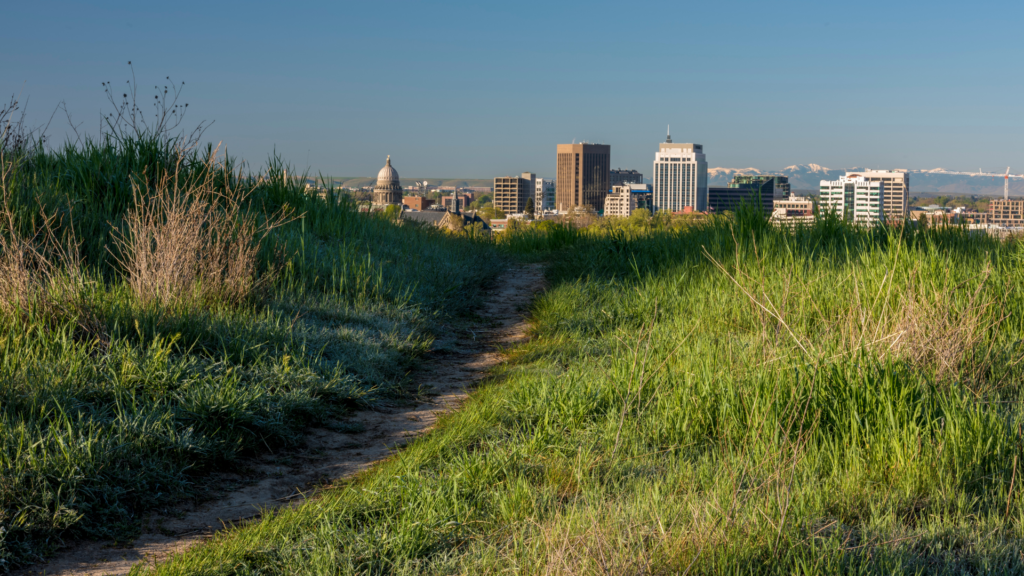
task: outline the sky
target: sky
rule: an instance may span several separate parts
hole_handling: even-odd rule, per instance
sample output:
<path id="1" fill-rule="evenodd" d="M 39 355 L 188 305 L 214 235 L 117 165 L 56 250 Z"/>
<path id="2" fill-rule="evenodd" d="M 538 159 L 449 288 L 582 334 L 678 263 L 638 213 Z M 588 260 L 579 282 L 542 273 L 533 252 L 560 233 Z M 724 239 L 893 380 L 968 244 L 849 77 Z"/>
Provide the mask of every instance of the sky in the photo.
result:
<path id="1" fill-rule="evenodd" d="M 584 141 L 611 144 L 611 166 L 648 172 L 669 124 L 674 141 L 703 143 L 709 166 L 773 169 L 812 162 L 833 168 L 852 167 L 971 170 L 1024 172 L 1024 31 L 1024 2 L 919 1 L 805 2 L 776 1 L 552 2 L 362 2 L 69 2 L 32 1 L 5 5 L 0 60 L 0 97 L 19 96 L 33 125 L 48 124 L 51 144 L 69 136 L 67 115 L 55 108 L 63 101 L 79 134 L 99 134 L 101 114 L 111 112 L 101 82 L 122 86 L 135 75 L 144 103 L 171 80 L 184 83 L 182 100 L 190 105 L 183 126 L 212 121 L 204 136 L 257 170 L 275 152 L 298 171 L 348 177 L 376 175 L 388 154 L 402 177 L 487 178 L 529 171 L 552 178 L 557 144 Z"/>

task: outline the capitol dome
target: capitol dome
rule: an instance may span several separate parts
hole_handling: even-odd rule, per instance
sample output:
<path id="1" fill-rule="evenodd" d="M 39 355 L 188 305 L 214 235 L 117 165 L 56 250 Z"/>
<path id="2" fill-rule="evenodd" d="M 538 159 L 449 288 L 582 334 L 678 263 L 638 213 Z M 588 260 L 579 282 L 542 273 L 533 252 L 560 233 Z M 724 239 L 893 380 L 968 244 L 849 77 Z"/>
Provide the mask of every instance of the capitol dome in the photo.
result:
<path id="1" fill-rule="evenodd" d="M 377 183 L 378 185 L 386 183 L 399 182 L 399 176 L 397 171 L 392 166 L 390 160 L 390 154 L 387 158 L 386 164 L 379 172 L 377 178 Z"/>
<path id="2" fill-rule="evenodd" d="M 391 205 L 401 205 L 403 200 L 402 187 L 401 189 L 398 172 L 391 166 L 390 155 L 387 158 L 386 165 L 379 171 L 376 184 L 373 190 L 373 205 L 378 208 L 382 208 Z"/>

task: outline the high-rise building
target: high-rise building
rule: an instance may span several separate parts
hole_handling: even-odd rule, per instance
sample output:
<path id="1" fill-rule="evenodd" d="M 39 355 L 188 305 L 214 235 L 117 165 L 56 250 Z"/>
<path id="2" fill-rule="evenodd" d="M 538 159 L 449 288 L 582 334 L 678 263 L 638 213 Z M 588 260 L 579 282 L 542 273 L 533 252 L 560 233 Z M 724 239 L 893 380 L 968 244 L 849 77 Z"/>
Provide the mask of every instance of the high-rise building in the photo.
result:
<path id="1" fill-rule="evenodd" d="M 643 184 L 643 174 L 642 174 L 635 170 L 624 170 L 620 168 L 618 169 L 610 170 L 610 178 L 609 185 L 613 187 L 626 184 Z"/>
<path id="2" fill-rule="evenodd" d="M 582 144 L 557 144 L 556 203 L 555 208 L 560 212 L 568 212 L 578 208 L 588 207 L 596 211 L 603 210 L 604 199 L 610 189 L 609 183 L 610 161 L 610 145 L 584 143 Z"/>
<path id="3" fill-rule="evenodd" d="M 886 220 L 892 223 L 901 222 L 908 216 L 910 203 L 909 198 L 910 187 L 908 171 L 901 169 L 895 170 L 872 170 L 856 172 L 847 172 L 845 178 L 863 177 L 867 181 L 883 182 L 885 186 L 885 212 Z"/>
<path id="4" fill-rule="evenodd" d="M 636 204 L 636 199 L 629 184 L 614 186 L 612 192 L 606 196 L 604 206 L 604 216 L 629 217 L 637 207 Z"/>
<path id="5" fill-rule="evenodd" d="M 885 221 L 885 183 L 881 181 L 870 181 L 861 176 L 851 178 L 843 177 L 836 181 L 820 181 L 821 212 L 831 211 L 841 219 L 867 225 L 872 225 Z"/>
<path id="6" fill-rule="evenodd" d="M 546 210 L 555 210 L 556 183 L 554 179 L 535 178 L 535 210 L 538 212 Z"/>
<path id="7" fill-rule="evenodd" d="M 673 143 L 669 134 L 666 141 L 660 145 L 654 161 L 653 192 L 654 210 L 661 211 L 680 212 L 689 206 L 693 211 L 707 211 L 708 203 L 707 164 L 702 145 L 690 143 Z"/>
<path id="8" fill-rule="evenodd" d="M 520 214 L 525 211 L 527 202 L 535 193 L 535 175 L 531 173 L 523 173 L 518 177 L 495 177 L 494 184 L 493 206 L 508 214 Z"/>

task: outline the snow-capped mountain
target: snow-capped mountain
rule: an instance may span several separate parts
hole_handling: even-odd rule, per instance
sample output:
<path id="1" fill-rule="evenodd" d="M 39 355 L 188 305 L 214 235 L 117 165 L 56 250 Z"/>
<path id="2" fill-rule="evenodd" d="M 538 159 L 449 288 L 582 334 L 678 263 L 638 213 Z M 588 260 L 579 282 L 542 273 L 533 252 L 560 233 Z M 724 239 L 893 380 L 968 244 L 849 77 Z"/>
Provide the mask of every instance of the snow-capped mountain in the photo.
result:
<path id="1" fill-rule="evenodd" d="M 939 168 L 924 170 L 909 170 L 911 195 L 926 194 L 1001 196 L 1003 192 L 1003 176 L 990 174 L 955 172 Z M 807 164 L 791 165 L 779 170 L 763 170 L 755 168 L 708 168 L 709 186 L 726 186 L 736 174 L 778 174 L 789 177 L 791 190 L 819 190 L 821 180 L 837 180 L 847 172 L 854 172 L 868 170 L 864 167 L 857 167 L 834 169 L 811 163 Z M 1024 194 L 1024 177 L 1011 175 L 1010 182 L 1010 194 L 1017 196 Z"/>

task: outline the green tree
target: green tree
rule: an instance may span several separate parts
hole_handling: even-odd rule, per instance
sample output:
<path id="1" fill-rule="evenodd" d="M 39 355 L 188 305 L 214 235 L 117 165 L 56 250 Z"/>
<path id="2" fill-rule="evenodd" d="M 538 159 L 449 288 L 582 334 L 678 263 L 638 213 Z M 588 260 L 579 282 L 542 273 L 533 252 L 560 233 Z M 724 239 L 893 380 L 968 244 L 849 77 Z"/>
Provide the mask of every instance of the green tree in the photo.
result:
<path id="1" fill-rule="evenodd" d="M 533 198 L 528 198 L 525 208 L 525 212 L 528 218 L 532 220 L 535 216 L 535 204 Z"/>

